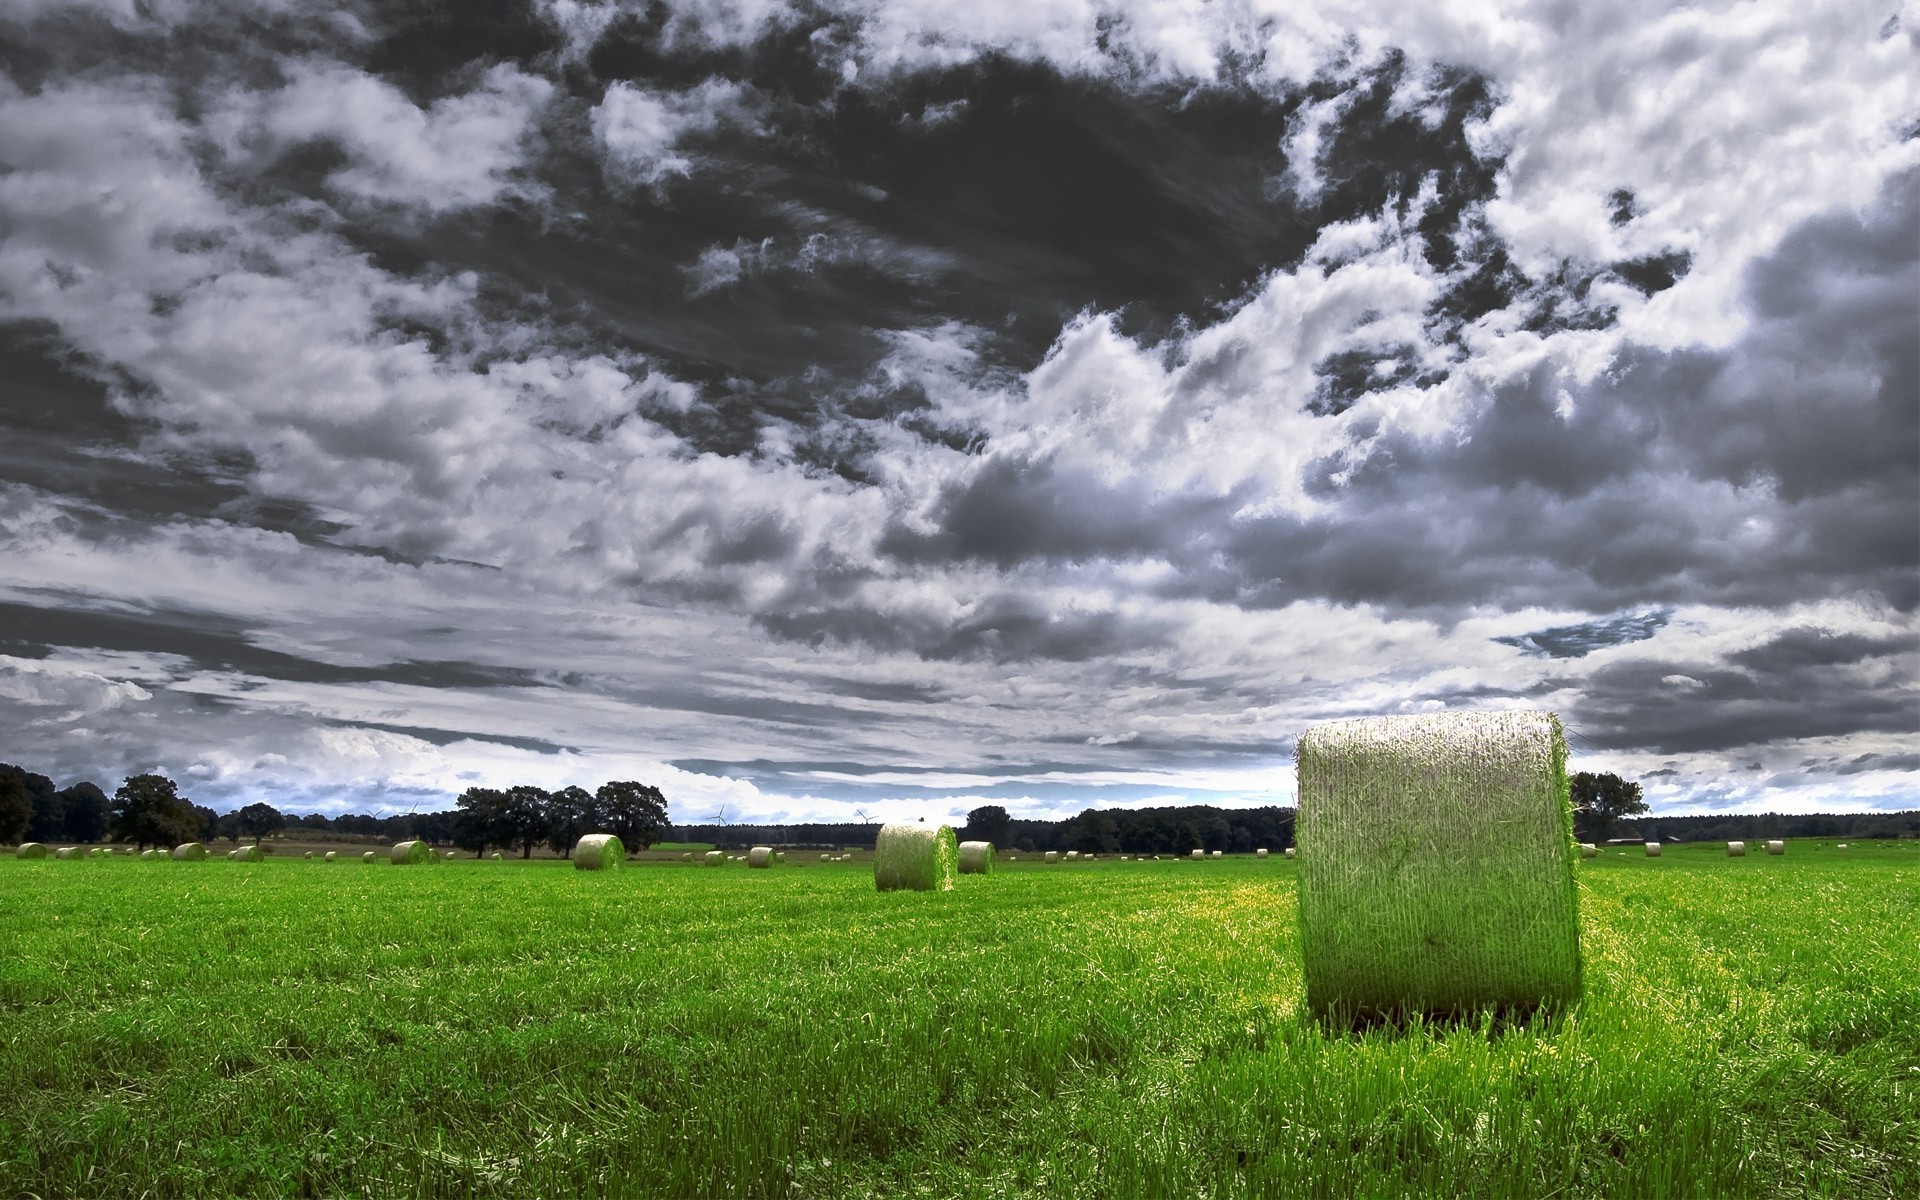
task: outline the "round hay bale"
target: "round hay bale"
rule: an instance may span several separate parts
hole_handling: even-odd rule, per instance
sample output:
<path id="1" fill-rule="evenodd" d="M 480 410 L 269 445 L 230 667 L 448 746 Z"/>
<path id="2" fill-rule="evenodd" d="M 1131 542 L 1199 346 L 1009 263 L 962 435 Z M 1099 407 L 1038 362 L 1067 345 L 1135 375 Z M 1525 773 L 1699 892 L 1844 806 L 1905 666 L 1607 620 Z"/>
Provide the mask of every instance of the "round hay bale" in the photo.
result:
<path id="1" fill-rule="evenodd" d="M 954 889 L 958 855 L 955 835 L 948 825 L 914 824 L 886 824 L 879 832 L 874 854 L 876 890 L 924 890 L 949 891 Z"/>
<path id="2" fill-rule="evenodd" d="M 724 866 L 727 857 L 723 851 L 714 850 L 707 852 L 703 855 L 703 862 L 710 867 Z"/>
<path id="3" fill-rule="evenodd" d="M 1592 843 L 1579 843 L 1579 850 L 1581 859 L 1592 859 L 1596 857 L 1598 853 L 1598 848 L 1596 844 Z"/>
<path id="4" fill-rule="evenodd" d="M 1288 859 L 1294 859 L 1296 856 L 1296 849 L 1293 847 L 1288 847 L 1283 850 L 1284 857 Z"/>
<path id="5" fill-rule="evenodd" d="M 21 843 L 16 850 L 16 859 L 43 859 L 47 857 L 49 852 L 47 847 L 43 843 L 30 841 Z"/>
<path id="6" fill-rule="evenodd" d="M 373 864 L 377 862 L 379 857 L 376 852 L 369 850 L 362 853 L 362 862 L 369 864 Z"/>
<path id="7" fill-rule="evenodd" d="M 820 861 L 832 861 L 834 856 L 828 853 L 821 853 L 819 856 Z"/>
<path id="8" fill-rule="evenodd" d="M 323 861 L 327 863 L 334 863 L 337 859 L 337 851 L 327 851 L 324 855 Z"/>
<path id="9" fill-rule="evenodd" d="M 770 869 L 774 862 L 774 852 L 770 847 L 762 846 L 751 847 L 748 856 L 748 864 L 751 869 Z"/>
<path id="10" fill-rule="evenodd" d="M 495 850 L 490 856 L 490 861 L 504 861 L 504 856 L 502 852 Z"/>
<path id="11" fill-rule="evenodd" d="M 691 862 L 693 857 L 693 853 L 689 851 L 687 852 L 682 852 L 679 857 L 683 861 Z M 823 855 L 824 859 L 827 856 Z"/>
<path id="12" fill-rule="evenodd" d="M 992 873 L 995 857 L 995 849 L 991 841 L 966 841 L 958 844 L 958 873 L 963 874 L 976 874 L 987 875 Z"/>
<path id="13" fill-rule="evenodd" d="M 226 851 L 226 858 L 230 861 L 236 860 L 239 852 L 237 848 Z"/>
<path id="14" fill-rule="evenodd" d="M 774 856 L 775 863 L 784 863 L 787 857 L 786 852 L 782 851 L 775 851 Z"/>
<path id="15" fill-rule="evenodd" d="M 1655 842 L 1648 842 L 1644 843 L 1644 857 L 1653 858 L 1661 857 L 1662 853 L 1662 847 L 1661 843 Z"/>
<path id="16" fill-rule="evenodd" d="M 1564 733 L 1555 715 L 1535 712 L 1441 713 L 1328 722 L 1308 729 L 1297 742 L 1297 832 L 1299 847 L 1313 849 L 1300 860 L 1298 907 L 1308 1007 L 1322 1016 L 1462 1012 L 1489 1006 L 1529 1007 L 1574 1000 L 1582 992 L 1578 905 Z"/>
<path id="17" fill-rule="evenodd" d="M 1849 848 L 1849 844 L 1841 843 L 1836 845 L 1836 850 L 1845 850 Z"/>
<path id="18" fill-rule="evenodd" d="M 1264 859 L 1269 857 L 1269 851 L 1265 848 L 1257 848 L 1255 851 L 1255 857 L 1258 859 Z"/>
<path id="19" fill-rule="evenodd" d="M 1222 851 L 1216 850 L 1211 852 L 1211 858 L 1222 858 Z"/>
<path id="20" fill-rule="evenodd" d="M 1059 855 L 1057 851 L 1045 851 L 1044 858 L 1045 862 L 1050 864 L 1059 862 Z"/>
<path id="21" fill-rule="evenodd" d="M 187 842 L 177 846 L 170 852 L 172 860 L 183 861 L 203 861 L 207 856 L 206 846 L 200 842 Z"/>
<path id="22" fill-rule="evenodd" d="M 1205 856 L 1205 851 L 1201 849 L 1195 849 L 1190 852 L 1190 858 L 1196 860 L 1202 860 Z"/>
<path id="23" fill-rule="evenodd" d="M 1774 839 L 1766 842 L 1765 848 L 1768 855 L 1783 855 L 1785 848 L 1784 840 Z"/>
<path id="24" fill-rule="evenodd" d="M 256 844 L 239 847 L 230 853 L 230 857 L 242 862 L 262 862 L 266 856 L 261 846 Z"/>
<path id="25" fill-rule="evenodd" d="M 577 870 L 612 870 L 624 866 L 626 856 L 623 844 L 617 836 L 609 833 L 586 834 L 576 843 L 572 856 L 573 864 Z"/>
<path id="26" fill-rule="evenodd" d="M 389 856 L 393 865 L 414 865 L 434 862 L 435 858 L 431 848 L 425 841 L 414 839 L 397 843 L 390 852 Z"/>
<path id="27" fill-rule="evenodd" d="M 315 856 L 314 852 L 309 850 L 304 853 L 303 857 L 308 860 L 312 860 Z"/>
<path id="28" fill-rule="evenodd" d="M 1726 843 L 1726 852 L 1728 857 L 1743 857 L 1746 853 L 1746 845 L 1744 841 L 1731 840 Z"/>

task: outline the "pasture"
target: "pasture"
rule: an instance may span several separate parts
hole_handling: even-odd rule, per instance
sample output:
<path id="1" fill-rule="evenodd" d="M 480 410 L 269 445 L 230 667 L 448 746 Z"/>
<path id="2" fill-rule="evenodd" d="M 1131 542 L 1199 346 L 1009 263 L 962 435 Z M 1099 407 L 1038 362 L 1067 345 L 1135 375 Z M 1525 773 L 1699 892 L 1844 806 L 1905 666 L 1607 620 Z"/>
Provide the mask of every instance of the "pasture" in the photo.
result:
<path id="1" fill-rule="evenodd" d="M 556 861 L 362 865 L 359 861 L 0 860 L 0 1191 L 33 1196 L 1359 1196 L 1920 1196 L 1920 843 L 1792 842 L 1784 856 L 1727 857 L 1722 844 L 1670 847 L 1660 860 L 1609 846 L 1578 866 L 1585 997 L 1558 1016 L 1329 1030 L 1305 1014 L 1293 863 L 1285 859 L 1001 863 L 948 893 L 875 892 L 872 861 L 819 863 L 812 854 L 763 872 L 659 859 L 592 873 Z"/>

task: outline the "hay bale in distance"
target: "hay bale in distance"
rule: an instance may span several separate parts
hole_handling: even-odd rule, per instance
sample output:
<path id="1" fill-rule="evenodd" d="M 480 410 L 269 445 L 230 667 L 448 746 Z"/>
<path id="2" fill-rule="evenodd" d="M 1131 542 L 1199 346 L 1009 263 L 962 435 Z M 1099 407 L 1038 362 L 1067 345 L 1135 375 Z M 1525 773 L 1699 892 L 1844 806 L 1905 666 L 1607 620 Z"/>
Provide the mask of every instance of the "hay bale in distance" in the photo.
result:
<path id="1" fill-rule="evenodd" d="M 724 865 L 727 857 L 723 851 L 714 850 L 707 852 L 703 855 L 703 860 L 706 865 L 711 867 Z"/>
<path id="2" fill-rule="evenodd" d="M 259 862 L 264 860 L 265 855 L 258 843 L 239 847 L 230 853 L 230 857 L 237 861 L 248 862 Z"/>
<path id="3" fill-rule="evenodd" d="M 179 861 L 200 861 L 206 859 L 207 853 L 205 845 L 200 842 L 188 842 L 176 846 L 171 852 L 171 859 Z"/>
<path id="4" fill-rule="evenodd" d="M 337 852 L 333 851 L 327 851 L 324 855 L 323 861 L 327 863 L 334 863 L 337 859 Z"/>
<path id="5" fill-rule="evenodd" d="M 885 824 L 879 832 L 874 853 L 876 890 L 922 890 L 949 891 L 954 889 L 958 856 L 956 839 L 950 825 L 914 824 Z"/>
<path id="6" fill-rule="evenodd" d="M 362 861 L 368 864 L 372 864 L 378 862 L 378 856 L 376 852 L 369 850 L 362 853 Z"/>
<path id="7" fill-rule="evenodd" d="M 1059 855 L 1057 851 L 1045 851 L 1044 858 L 1045 862 L 1050 864 L 1059 862 Z"/>
<path id="8" fill-rule="evenodd" d="M 314 859 L 315 855 L 313 851 L 309 850 L 304 853 L 303 857 L 308 860 Z"/>
<path id="9" fill-rule="evenodd" d="M 1269 851 L 1265 848 L 1257 848 L 1255 852 L 1255 857 L 1258 859 L 1264 859 L 1269 857 Z"/>
<path id="10" fill-rule="evenodd" d="M 774 861 L 772 847 L 762 846 L 750 847 L 748 855 L 748 867 L 755 869 L 770 869 Z"/>
<path id="11" fill-rule="evenodd" d="M 1211 852 L 1211 858 L 1221 858 L 1223 851 L 1216 850 Z"/>
<path id="12" fill-rule="evenodd" d="M 1662 856 L 1662 848 L 1661 843 L 1655 842 L 1645 842 L 1644 847 L 1645 857 L 1653 858 Z"/>
<path id="13" fill-rule="evenodd" d="M 496 850 L 489 856 L 491 861 L 504 861 L 504 856 L 502 852 Z"/>
<path id="14" fill-rule="evenodd" d="M 1296 856 L 1296 849 L 1293 847 L 1286 847 L 1283 852 L 1285 858 L 1290 859 L 1294 859 Z"/>
<path id="15" fill-rule="evenodd" d="M 995 849 L 991 841 L 967 841 L 958 844 L 958 873 L 963 874 L 976 874 L 987 875 L 992 873 L 995 857 Z"/>
<path id="16" fill-rule="evenodd" d="M 16 850 L 16 859 L 45 859 L 48 855 L 48 849 L 43 843 L 28 841 L 20 844 Z"/>
<path id="17" fill-rule="evenodd" d="M 1205 851 L 1201 849 L 1193 849 L 1190 853 L 1190 858 L 1194 860 L 1200 860 L 1205 858 Z"/>
<path id="18" fill-rule="evenodd" d="M 579 870 L 612 870 L 624 866 L 626 856 L 623 844 L 617 836 L 609 833 L 586 834 L 576 843 L 572 856 L 574 867 Z"/>
<path id="19" fill-rule="evenodd" d="M 1071 850 L 1066 852 L 1064 857 L 1068 861 L 1078 861 L 1080 857 L 1080 852 Z"/>
<path id="20" fill-rule="evenodd" d="M 1774 839 L 1766 842 L 1765 848 L 1768 855 L 1783 855 L 1785 848 L 1784 840 Z"/>
<path id="21" fill-rule="evenodd" d="M 432 848 L 424 841 L 417 839 L 397 843 L 390 852 L 390 860 L 395 865 L 411 865 L 431 863 L 436 861 Z"/>
<path id="22" fill-rule="evenodd" d="M 835 857 L 829 853 L 821 853 L 819 856 L 820 861 L 832 861 Z"/>
<path id="23" fill-rule="evenodd" d="M 1592 859 L 1596 857 L 1599 849 L 1595 843 L 1579 843 L 1580 858 L 1585 859 Z"/>
<path id="24" fill-rule="evenodd" d="M 1726 843 L 1726 852 L 1728 857 L 1743 857 L 1746 853 L 1746 846 L 1745 841 L 1731 840 Z"/>
<path id="25" fill-rule="evenodd" d="M 1556 716 L 1540 712 L 1439 713 L 1330 722 L 1309 728 L 1297 741 L 1297 837 L 1302 850 L 1298 906 L 1308 1007 L 1321 1015 L 1463 1013 L 1489 1006 L 1519 1009 L 1577 999 L 1583 986 L 1565 734 Z"/>

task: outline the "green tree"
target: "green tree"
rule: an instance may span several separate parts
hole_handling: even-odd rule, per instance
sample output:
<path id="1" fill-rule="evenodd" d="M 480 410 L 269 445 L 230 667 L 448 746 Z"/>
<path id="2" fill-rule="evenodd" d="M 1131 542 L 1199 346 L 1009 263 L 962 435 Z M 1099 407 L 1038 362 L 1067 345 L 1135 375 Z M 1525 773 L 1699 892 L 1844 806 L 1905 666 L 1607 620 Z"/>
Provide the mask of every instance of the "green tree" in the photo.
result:
<path id="1" fill-rule="evenodd" d="M 481 854 L 492 845 L 512 845 L 506 832 L 503 814 L 506 806 L 506 793 L 496 789 L 473 787 L 466 790 L 456 801 L 456 810 L 452 821 L 451 840 L 456 847 Z"/>
<path id="2" fill-rule="evenodd" d="M 28 772 L 21 768 L 10 764 L 0 764 L 0 842 L 13 843 L 20 841 L 33 823 L 35 809 L 26 782 Z"/>
<path id="3" fill-rule="evenodd" d="M 1579 772 L 1570 777 L 1571 798 L 1575 816 L 1576 829 L 1581 837 L 1599 839 L 1610 835 L 1622 818 L 1646 813 L 1650 810 L 1643 798 L 1641 786 L 1612 773 Z"/>
<path id="4" fill-rule="evenodd" d="M 89 781 L 82 781 L 60 790 L 57 794 L 63 811 L 64 837 L 75 842 L 90 843 L 99 841 L 108 830 L 110 819 L 110 806 L 106 794 L 96 785 Z"/>
<path id="5" fill-rule="evenodd" d="M 549 809 L 551 796 L 543 789 L 529 785 L 518 785 L 507 789 L 501 813 L 500 828 L 508 844 L 520 847 L 523 859 L 530 858 L 532 849 L 546 837 L 550 822 Z"/>
<path id="6" fill-rule="evenodd" d="M 547 843 L 554 852 L 570 857 L 572 847 L 583 834 L 599 831 L 597 827 L 604 822 L 595 796 L 580 787 L 571 785 L 551 794 L 548 805 L 549 821 Z"/>
<path id="7" fill-rule="evenodd" d="M 595 792 L 598 815 L 607 832 L 615 834 L 629 850 L 643 850 L 662 840 L 671 828 L 667 800 L 658 788 L 632 781 L 610 781 L 601 785 Z"/>
<path id="8" fill-rule="evenodd" d="M 260 839 L 282 830 L 286 825 L 286 818 L 277 808 L 264 802 L 252 802 L 239 809 L 237 815 L 238 832 L 245 838 Z"/>
<path id="9" fill-rule="evenodd" d="M 196 837 L 199 823 L 190 802 L 177 795 L 175 782 L 159 774 L 141 774 L 128 777 L 116 791 L 109 809 L 109 826 L 113 840 L 131 842 L 142 848 L 152 845 L 172 846 Z"/>
<path id="10" fill-rule="evenodd" d="M 1011 820 L 1006 808 L 998 805 L 985 805 L 968 811 L 962 832 L 963 840 L 976 840 L 992 842 L 997 848 L 1006 846 Z"/>

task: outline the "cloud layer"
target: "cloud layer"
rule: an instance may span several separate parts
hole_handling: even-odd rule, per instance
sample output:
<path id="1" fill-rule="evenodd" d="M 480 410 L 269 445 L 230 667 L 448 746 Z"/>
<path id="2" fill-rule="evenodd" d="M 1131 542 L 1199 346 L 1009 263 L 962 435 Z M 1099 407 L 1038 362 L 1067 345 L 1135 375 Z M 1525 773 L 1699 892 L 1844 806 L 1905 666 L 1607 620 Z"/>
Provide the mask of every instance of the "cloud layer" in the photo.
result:
<path id="1" fill-rule="evenodd" d="M 441 802 L 471 783 L 656 781 L 683 817 L 962 811 L 985 796 L 1037 815 L 1102 803 L 1287 801 L 1293 738 L 1317 719 L 1449 707 L 1552 707 L 1570 724 L 1581 766 L 1632 774 L 1665 809 L 1914 806 L 1920 702 L 1919 122 L 1907 93 L 1915 31 L 1869 5 L 1694 7 L 1295 6 L 495 3 L 444 13 L 394 5 L 45 3 L 0 18 L 0 248 L 0 705 L 15 733 L 6 756 L 67 779 L 167 768 L 215 804 L 264 794 L 293 809 Z"/>

